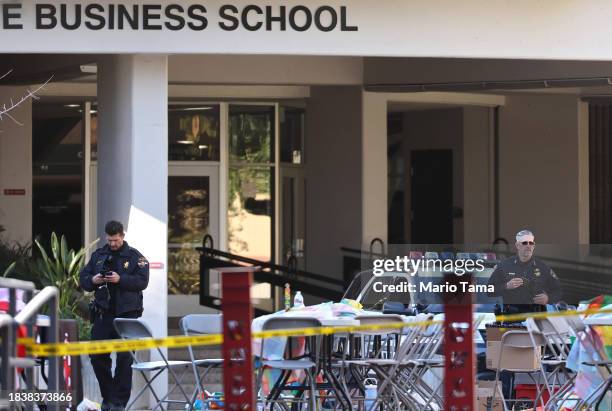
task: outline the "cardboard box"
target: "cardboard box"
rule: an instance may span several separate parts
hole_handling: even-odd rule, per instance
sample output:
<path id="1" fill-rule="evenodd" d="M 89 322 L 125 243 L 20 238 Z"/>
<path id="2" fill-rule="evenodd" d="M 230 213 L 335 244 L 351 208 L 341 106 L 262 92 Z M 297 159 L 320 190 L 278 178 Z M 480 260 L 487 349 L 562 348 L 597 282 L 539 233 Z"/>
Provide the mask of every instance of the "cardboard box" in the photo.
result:
<path id="1" fill-rule="evenodd" d="M 477 411 L 486 411 L 489 409 L 487 406 L 492 399 L 493 392 L 495 381 L 478 381 L 477 392 Z M 503 409 L 501 394 L 501 382 L 498 382 L 498 387 L 499 387 L 494 400 L 490 409 L 492 411 L 502 411 Z"/>
<path id="2" fill-rule="evenodd" d="M 505 347 L 502 358 L 501 369 L 535 369 L 539 368 L 539 357 L 535 348 L 519 348 Z M 486 366 L 488 369 L 495 370 L 497 369 L 499 354 L 501 346 L 501 339 L 504 333 L 511 330 L 518 330 L 515 328 L 510 329 L 506 328 L 486 328 L 487 343 L 486 348 Z"/>
<path id="3" fill-rule="evenodd" d="M 511 328 L 491 327 L 486 327 L 486 340 L 489 341 L 501 341 L 501 339 L 504 333 L 510 330 L 526 330 L 526 328 Z"/>

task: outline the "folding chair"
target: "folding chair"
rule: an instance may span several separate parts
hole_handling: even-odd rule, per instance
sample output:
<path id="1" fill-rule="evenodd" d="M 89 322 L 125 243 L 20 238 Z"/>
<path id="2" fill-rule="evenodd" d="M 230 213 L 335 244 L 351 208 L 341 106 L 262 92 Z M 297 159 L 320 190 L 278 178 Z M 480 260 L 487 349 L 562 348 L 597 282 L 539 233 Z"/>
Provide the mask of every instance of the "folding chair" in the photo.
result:
<path id="1" fill-rule="evenodd" d="M 542 362 L 540 354 L 542 347 L 546 346 L 546 341 L 543 335 L 539 332 L 534 330 L 528 331 L 517 330 L 515 331 L 509 331 L 504 334 L 501 339 L 498 359 L 495 380 L 491 402 L 494 403 L 495 397 L 498 390 L 498 385 L 501 371 L 507 371 L 513 373 L 519 373 L 526 374 L 531 378 L 535 385 L 537 391 L 536 398 L 534 402 L 534 409 L 539 399 L 541 401 L 541 405 L 545 406 L 542 396 L 542 392 L 539 384 L 537 380 L 534 376 L 541 372 L 540 365 L 536 368 L 502 368 L 501 366 L 505 348 L 531 348 L 535 349 L 538 357 L 538 362 Z M 507 411 L 508 407 L 502 393 L 502 395 L 504 410 Z"/>
<path id="2" fill-rule="evenodd" d="M 342 364 L 343 372 L 341 373 L 343 385 L 348 392 L 352 379 L 360 392 L 360 396 L 352 396 L 359 401 L 365 400 L 365 386 L 363 382 L 367 379 L 370 372 L 373 372 L 370 361 L 377 359 L 392 359 L 399 344 L 402 329 L 392 329 L 364 330 L 353 334 L 349 337 L 353 342 L 353 351 L 346 360 L 346 352 L 343 357 Z M 360 325 L 378 325 L 391 323 L 404 322 L 400 315 L 390 314 L 383 314 L 379 315 L 367 315 L 354 317 L 360 322 Z"/>
<path id="3" fill-rule="evenodd" d="M 429 371 L 433 374 L 433 368 L 439 368 L 444 366 L 444 358 L 437 354 L 443 340 L 443 328 L 442 324 L 434 324 L 419 329 L 411 348 L 402 360 L 396 377 L 392 377 L 394 381 L 398 381 L 400 385 L 404 386 L 407 392 L 412 393 L 412 397 L 420 404 L 420 409 L 441 409 L 443 405 L 443 399 L 438 393 L 443 381 L 439 380 L 437 386 L 431 386 L 425 381 L 425 377 Z"/>
<path id="4" fill-rule="evenodd" d="M 137 400 L 148 388 L 158 403 L 152 409 L 153 411 L 159 406 L 161 409 L 163 403 L 175 403 L 184 404 L 191 407 L 190 399 L 181 385 L 182 379 L 190 366 L 190 361 L 168 361 L 162 350 L 158 347 L 155 348 L 162 360 L 157 361 L 140 361 L 132 350 L 131 352 L 134 362 L 131 367 L 141 374 L 146 383 L 139 391 L 126 407 L 128 411 Z M 129 340 L 149 338 L 153 337 L 152 333 L 146 324 L 139 319 L 117 318 L 112 322 L 119 336 L 125 340 Z M 152 384 L 158 376 L 167 370 L 172 375 L 174 382 L 174 386 L 160 399 L 158 395 L 153 388 Z M 168 399 L 169 395 L 178 387 L 185 398 L 185 401 Z M 181 378 L 178 377 L 175 370 L 182 370 Z M 152 377 L 147 377 L 147 373 L 154 373 Z"/>
<path id="5" fill-rule="evenodd" d="M 572 375 L 566 366 L 570 349 L 568 344 L 570 336 L 571 329 L 565 318 L 557 317 L 535 319 L 531 318 L 527 319 L 527 326 L 530 333 L 534 331 L 541 334 L 545 340 L 547 349 L 540 362 L 541 377 L 550 396 L 545 408 L 546 409 L 552 408 L 557 409 L 556 404 L 573 386 L 573 382 L 576 375 Z M 561 374 L 565 377 L 564 383 L 561 380 Z M 538 348 L 533 339 L 534 349 Z M 556 391 L 554 387 L 559 387 Z"/>
<path id="6" fill-rule="evenodd" d="M 265 410 L 268 402 L 272 402 L 272 405 L 277 402 L 283 390 L 301 390 L 302 392 L 309 391 L 309 410 L 317 410 L 317 404 L 315 391 L 317 368 L 319 361 L 320 337 L 316 336 L 310 336 L 307 339 L 306 350 L 303 356 L 299 358 L 291 358 L 290 352 L 287 359 L 277 360 L 267 360 L 263 357 L 265 350 L 266 339 L 262 339 L 260 357 L 261 361 L 257 376 L 257 390 L 260 394 L 260 399 Z M 294 329 L 316 327 L 321 327 L 321 323 L 318 319 L 309 317 L 271 317 L 262 325 L 262 331 L 286 329 Z M 265 367 L 280 370 L 281 374 L 275 383 L 267 398 L 264 398 L 262 388 L 263 371 Z M 286 385 L 291 375 L 295 371 L 302 371 L 306 374 L 307 385 L 303 386 Z M 286 349 L 286 352 L 291 351 Z"/>
<path id="7" fill-rule="evenodd" d="M 372 368 L 380 381 L 376 399 L 367 411 L 371 411 L 382 405 L 387 409 L 396 409 L 401 407 L 417 410 L 427 409 L 432 400 L 436 401 L 436 393 L 421 380 L 426 371 L 442 361 L 433 357 L 441 343 L 442 327 L 438 325 L 430 326 L 419 325 L 412 327 L 408 321 L 401 336 L 401 341 L 392 359 L 373 359 L 367 361 L 368 366 Z"/>
<path id="8" fill-rule="evenodd" d="M 577 316 L 566 317 L 567 322 L 580 344 L 584 344 L 591 352 L 595 353 L 597 357 L 596 361 L 583 362 L 582 365 L 595 368 L 602 379 L 602 381 L 587 398 L 578 400 L 573 409 L 593 408 L 597 410 L 603 401 L 612 401 L 610 391 L 612 383 L 612 359 L 608 357 L 606 351 L 597 343 L 592 331 L 583 321 L 581 317 Z"/>
<path id="9" fill-rule="evenodd" d="M 190 314 L 180 319 L 179 325 L 185 336 L 215 334 L 222 334 L 222 314 Z M 204 388 L 203 381 L 212 369 L 223 368 L 223 359 L 219 358 L 207 359 L 196 359 L 193 348 L 189 344 L 188 349 L 191 361 L 192 368 L 196 382 L 196 386 L 191 398 L 191 403 L 194 403 L 199 393 L 204 394 Z"/>

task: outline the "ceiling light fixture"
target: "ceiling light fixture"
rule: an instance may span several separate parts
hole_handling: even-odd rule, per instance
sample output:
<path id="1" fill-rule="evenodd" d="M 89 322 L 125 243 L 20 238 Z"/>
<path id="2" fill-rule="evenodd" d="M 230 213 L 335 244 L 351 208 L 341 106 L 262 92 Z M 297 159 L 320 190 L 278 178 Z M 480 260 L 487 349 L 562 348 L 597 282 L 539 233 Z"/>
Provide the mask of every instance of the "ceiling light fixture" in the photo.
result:
<path id="1" fill-rule="evenodd" d="M 185 108 L 180 107 L 176 107 L 170 110 L 173 111 L 199 111 L 210 110 L 214 108 L 210 106 L 203 106 L 201 107 L 183 107 Z"/>

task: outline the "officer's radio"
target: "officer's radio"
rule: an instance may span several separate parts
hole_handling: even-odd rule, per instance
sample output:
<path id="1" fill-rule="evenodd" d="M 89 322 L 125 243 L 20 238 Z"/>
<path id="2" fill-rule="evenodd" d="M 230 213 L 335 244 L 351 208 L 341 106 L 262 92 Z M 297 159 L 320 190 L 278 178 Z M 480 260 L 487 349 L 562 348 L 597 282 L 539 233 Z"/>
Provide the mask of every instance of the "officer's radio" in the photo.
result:
<path id="1" fill-rule="evenodd" d="M 540 279 L 538 278 L 529 279 L 529 278 L 521 276 L 520 278 L 523 280 L 523 286 L 525 291 L 530 300 L 534 298 L 535 296 L 544 292 L 544 285 Z"/>
<path id="2" fill-rule="evenodd" d="M 113 256 L 111 255 L 107 255 L 104 261 L 103 265 L 103 269 L 101 273 L 104 277 L 112 276 L 113 268 Z"/>

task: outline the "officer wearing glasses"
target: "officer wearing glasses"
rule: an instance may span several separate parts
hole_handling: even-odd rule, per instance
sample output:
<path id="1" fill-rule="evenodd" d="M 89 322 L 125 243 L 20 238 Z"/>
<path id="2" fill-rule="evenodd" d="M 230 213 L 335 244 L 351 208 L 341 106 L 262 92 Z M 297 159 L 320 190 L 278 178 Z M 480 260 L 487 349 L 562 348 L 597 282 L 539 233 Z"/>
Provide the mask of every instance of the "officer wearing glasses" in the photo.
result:
<path id="1" fill-rule="evenodd" d="M 504 260 L 496 266 L 489 280 L 489 285 L 493 285 L 495 290 L 490 296 L 501 296 L 504 304 L 504 313 L 516 313 L 545 311 L 545 305 L 557 303 L 561 297 L 561 288 L 557 277 L 553 270 L 540 260 L 534 256 L 535 242 L 534 234 L 528 230 L 521 230 L 516 235 L 516 244 L 517 254 Z"/>

